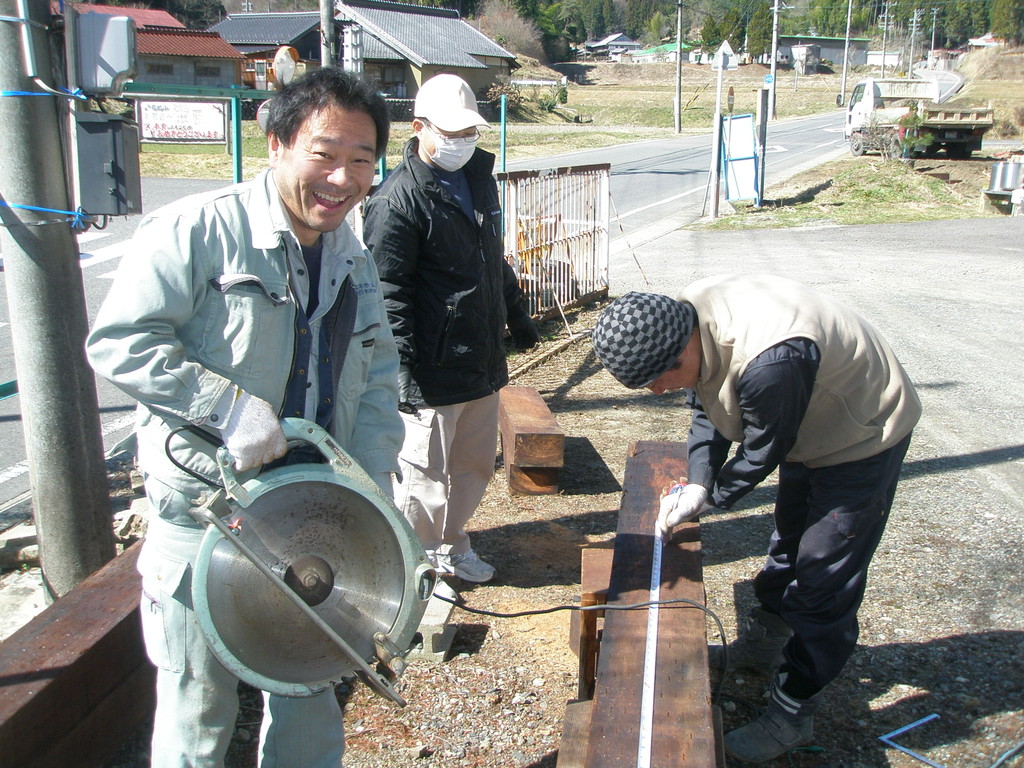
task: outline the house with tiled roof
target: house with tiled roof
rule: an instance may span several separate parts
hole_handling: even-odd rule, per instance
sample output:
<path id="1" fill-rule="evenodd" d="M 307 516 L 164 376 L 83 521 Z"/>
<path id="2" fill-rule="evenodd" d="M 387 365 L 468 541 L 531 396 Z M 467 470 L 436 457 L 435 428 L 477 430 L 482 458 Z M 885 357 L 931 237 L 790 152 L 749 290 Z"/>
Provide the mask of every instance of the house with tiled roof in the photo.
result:
<path id="1" fill-rule="evenodd" d="M 273 62 L 275 54 L 283 46 L 294 48 L 302 65 L 299 70 L 313 66 L 319 66 L 321 55 L 320 12 L 281 12 L 277 13 L 242 13 L 232 14 L 211 27 L 208 31 L 217 33 L 245 58 L 243 78 L 246 85 L 262 89 L 274 89 L 276 85 L 273 74 Z M 340 27 L 336 24 L 332 33 L 335 44 L 335 50 L 339 50 Z"/>
<path id="2" fill-rule="evenodd" d="M 118 6 L 101 5 L 89 3 L 63 3 L 65 8 L 70 6 L 80 14 L 91 13 L 97 13 L 115 16 L 126 16 L 132 19 L 138 29 L 146 27 L 173 27 L 185 29 L 185 25 L 168 12 L 163 10 Z M 52 12 L 56 15 L 61 14 L 61 4 L 57 2 L 51 2 Z"/>
<path id="3" fill-rule="evenodd" d="M 136 28 L 136 48 L 138 60 L 136 81 L 140 83 L 181 86 L 231 87 L 241 85 L 244 57 L 216 33 L 188 29 L 172 15 L 162 10 L 81 3 L 64 3 L 64 10 L 72 9 L 81 16 L 93 13 L 132 18 Z M 61 11 L 60 4 L 52 3 L 53 12 L 58 15 Z"/>
<path id="4" fill-rule="evenodd" d="M 515 55 L 463 20 L 455 10 L 406 4 L 384 0 L 347 0 L 336 5 L 338 18 L 358 23 L 364 30 L 364 74 L 385 92 L 396 97 L 412 98 L 423 81 L 439 73 L 451 73 L 461 76 L 480 97 L 501 77 L 507 78 L 516 67 Z M 367 45 L 369 37 L 373 39 L 373 48 Z M 382 57 L 377 59 L 371 58 L 371 54 Z"/>
<path id="5" fill-rule="evenodd" d="M 242 75 L 245 57 L 217 34 L 212 32 L 171 27 L 146 26 L 137 29 L 136 34 L 138 61 L 137 81 L 150 84 L 171 85 L 185 85 L 223 88 L 243 85 Z"/>
<path id="6" fill-rule="evenodd" d="M 340 43 L 342 26 L 357 25 L 362 31 L 361 59 L 364 76 L 386 94 L 395 98 L 413 98 L 423 80 L 441 72 L 459 74 L 481 97 L 500 76 L 507 77 L 516 66 L 515 56 L 466 22 L 454 10 L 424 7 L 382 0 L 352 0 L 336 5 L 335 49 L 339 52 L 339 65 L 345 54 Z M 319 12 L 293 13 L 250 13 L 232 14 L 211 28 L 250 60 L 250 69 L 260 61 L 265 72 L 279 46 L 290 46 L 296 49 L 301 60 L 320 62 Z"/>

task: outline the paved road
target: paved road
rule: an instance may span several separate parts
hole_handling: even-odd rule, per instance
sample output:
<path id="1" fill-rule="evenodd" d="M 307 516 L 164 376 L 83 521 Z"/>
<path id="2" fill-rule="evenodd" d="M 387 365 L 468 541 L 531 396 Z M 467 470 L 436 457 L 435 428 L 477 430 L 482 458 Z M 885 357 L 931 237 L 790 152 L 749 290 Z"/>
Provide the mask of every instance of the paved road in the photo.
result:
<path id="1" fill-rule="evenodd" d="M 1019 566 L 1024 555 L 1024 308 L 1024 216 L 917 223 L 734 232 L 699 232 L 676 229 L 634 249 L 633 258 L 619 261 L 610 278 L 613 296 L 635 289 L 673 294 L 690 281 L 713 274 L 764 272 L 789 277 L 818 287 L 862 312 L 888 339 L 918 389 L 924 408 L 903 472 L 898 501 L 883 550 L 893 546 L 898 555 L 887 556 L 908 583 L 917 584 L 922 602 L 941 603 L 947 593 L 955 593 L 950 602 L 964 604 L 966 590 L 973 608 L 971 629 L 1024 629 L 1024 579 Z M 914 608 L 895 601 L 891 608 L 896 626 L 917 621 Z M 935 630 L 952 634 L 968 630 L 951 620 Z M 934 606 L 923 615 L 941 615 Z M 971 573 L 970 583 L 963 583 L 962 573 Z"/>

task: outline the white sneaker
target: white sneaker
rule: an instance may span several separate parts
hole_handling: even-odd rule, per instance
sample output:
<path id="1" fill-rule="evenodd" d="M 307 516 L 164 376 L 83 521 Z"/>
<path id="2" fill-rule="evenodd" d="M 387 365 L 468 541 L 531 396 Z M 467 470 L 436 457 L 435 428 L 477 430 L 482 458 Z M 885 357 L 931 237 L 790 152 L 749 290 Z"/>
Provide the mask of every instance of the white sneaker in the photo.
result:
<path id="1" fill-rule="evenodd" d="M 452 574 L 466 581 L 477 583 L 483 583 L 492 579 L 496 570 L 493 567 L 478 557 L 475 551 L 471 550 L 465 553 L 453 554 L 435 553 L 437 569 L 440 574 Z"/>
<path id="2" fill-rule="evenodd" d="M 438 579 L 433 591 L 433 595 L 452 602 L 458 602 L 459 596 L 457 592 L 448 584 L 443 579 Z"/>

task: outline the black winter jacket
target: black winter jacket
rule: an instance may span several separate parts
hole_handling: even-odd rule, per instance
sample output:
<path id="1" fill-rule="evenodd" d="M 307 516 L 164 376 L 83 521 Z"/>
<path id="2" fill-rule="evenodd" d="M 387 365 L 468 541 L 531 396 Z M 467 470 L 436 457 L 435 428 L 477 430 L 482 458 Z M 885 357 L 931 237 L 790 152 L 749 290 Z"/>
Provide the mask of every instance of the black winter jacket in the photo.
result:
<path id="1" fill-rule="evenodd" d="M 502 217 L 496 184 L 492 175 L 495 156 L 478 148 L 464 168 L 473 199 L 476 220 L 470 220 L 455 199 L 436 180 L 433 173 L 417 154 L 418 141 L 415 137 L 406 144 L 402 160 L 364 205 L 364 241 L 378 265 L 386 307 L 399 350 L 403 376 L 411 375 L 412 385 L 404 398 L 412 405 L 440 406 L 465 402 L 492 394 L 508 383 L 504 330 L 508 319 L 527 314 L 513 269 L 503 258 Z"/>

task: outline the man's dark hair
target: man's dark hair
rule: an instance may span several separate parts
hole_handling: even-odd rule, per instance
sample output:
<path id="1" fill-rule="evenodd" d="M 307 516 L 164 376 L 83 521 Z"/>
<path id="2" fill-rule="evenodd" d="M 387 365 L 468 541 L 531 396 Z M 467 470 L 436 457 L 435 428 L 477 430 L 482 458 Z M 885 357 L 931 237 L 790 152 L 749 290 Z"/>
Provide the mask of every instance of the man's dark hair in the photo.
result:
<path id="1" fill-rule="evenodd" d="M 389 136 L 390 121 L 383 97 L 361 78 L 333 67 L 324 67 L 316 70 L 284 86 L 270 101 L 266 129 L 268 135 L 273 134 L 287 147 L 291 147 L 302 126 L 311 115 L 331 106 L 336 106 L 346 110 L 366 112 L 372 119 L 376 128 L 376 157 L 381 157 L 386 150 Z"/>

